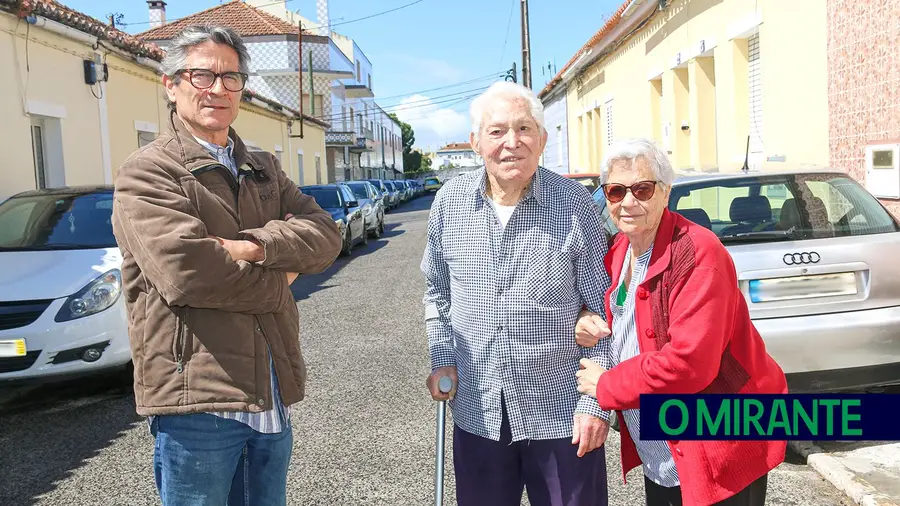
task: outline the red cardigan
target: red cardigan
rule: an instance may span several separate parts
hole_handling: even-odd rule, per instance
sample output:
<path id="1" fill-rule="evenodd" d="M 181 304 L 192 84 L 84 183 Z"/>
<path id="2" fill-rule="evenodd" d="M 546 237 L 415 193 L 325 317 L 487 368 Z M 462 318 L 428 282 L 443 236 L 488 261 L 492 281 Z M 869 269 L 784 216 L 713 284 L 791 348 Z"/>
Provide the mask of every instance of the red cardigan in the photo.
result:
<path id="1" fill-rule="evenodd" d="M 636 294 L 635 316 L 641 354 L 619 364 L 601 376 L 598 382 L 596 396 L 602 409 L 617 410 L 621 421 L 621 410 L 639 408 L 639 395 L 646 393 L 729 393 L 778 394 L 787 393 L 786 379 L 782 370 L 767 353 L 763 341 L 750 319 L 745 299 L 739 288 L 732 258 L 716 236 L 708 230 L 666 209 L 657 233 L 647 273 Z M 786 441 L 668 441 L 678 471 L 684 505 L 710 505 L 732 496 L 783 462 L 786 449 Z M 628 240 L 620 233 L 605 260 L 607 271 L 616 287 L 628 247 Z M 642 464 L 624 423 L 620 427 L 623 474 Z M 607 303 L 607 321 L 613 321 Z M 605 295 L 608 302 L 613 288 Z"/>

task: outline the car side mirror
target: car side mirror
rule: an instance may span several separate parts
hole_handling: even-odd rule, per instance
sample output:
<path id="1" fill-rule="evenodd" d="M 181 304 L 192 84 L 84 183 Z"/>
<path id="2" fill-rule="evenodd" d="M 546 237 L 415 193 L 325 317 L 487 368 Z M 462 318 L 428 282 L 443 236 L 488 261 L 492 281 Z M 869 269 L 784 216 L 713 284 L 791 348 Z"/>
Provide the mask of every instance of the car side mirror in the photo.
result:
<path id="1" fill-rule="evenodd" d="M 349 201 L 347 202 L 347 206 L 348 208 L 357 207 L 359 206 L 359 202 L 355 200 L 351 201 Z"/>

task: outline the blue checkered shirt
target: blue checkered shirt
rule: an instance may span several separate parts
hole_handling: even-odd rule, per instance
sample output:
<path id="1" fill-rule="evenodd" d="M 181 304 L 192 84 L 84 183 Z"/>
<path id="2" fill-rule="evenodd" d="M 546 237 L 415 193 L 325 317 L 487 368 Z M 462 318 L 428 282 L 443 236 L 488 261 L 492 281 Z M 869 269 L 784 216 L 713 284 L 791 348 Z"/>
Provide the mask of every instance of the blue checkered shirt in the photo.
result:
<path id="1" fill-rule="evenodd" d="M 432 369 L 456 365 L 459 379 L 456 395 L 451 402 L 454 421 L 462 430 L 495 441 L 500 439 L 501 393 L 506 404 L 513 441 L 570 438 L 574 413 L 588 413 L 608 420 L 610 413 L 601 411 L 595 399 L 578 393 L 575 376 L 580 358 L 587 357 L 609 369 L 608 338 L 589 350 L 575 344 L 574 325 L 582 305 L 604 315 L 604 294 L 610 282 L 602 261 L 608 249 L 599 213 L 588 191 L 580 184 L 539 167 L 525 196 L 518 204 L 504 229 L 486 195 L 486 172 L 483 168 L 452 179 L 439 191 L 432 206 L 427 233 L 427 243 L 421 267 L 427 282 L 424 305 Z"/>

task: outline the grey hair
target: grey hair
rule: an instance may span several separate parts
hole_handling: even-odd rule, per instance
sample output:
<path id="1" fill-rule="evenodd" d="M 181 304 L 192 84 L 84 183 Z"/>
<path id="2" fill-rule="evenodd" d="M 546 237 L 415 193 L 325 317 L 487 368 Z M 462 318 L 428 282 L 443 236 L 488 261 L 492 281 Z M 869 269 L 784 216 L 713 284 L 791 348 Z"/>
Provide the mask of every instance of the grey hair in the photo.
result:
<path id="1" fill-rule="evenodd" d="M 602 166 L 603 178 L 605 183 L 613 163 L 624 160 L 633 163 L 636 158 L 641 157 L 648 161 L 656 179 L 665 185 L 670 187 L 674 181 L 675 174 L 667 154 L 654 140 L 646 138 L 634 138 L 617 141 L 609 147 Z"/>
<path id="2" fill-rule="evenodd" d="M 480 138 L 481 127 L 488 104 L 498 99 L 517 100 L 523 100 L 528 104 L 531 115 L 543 132 L 544 129 L 544 107 L 533 91 L 519 84 L 505 81 L 499 81 L 490 86 L 484 93 L 474 99 L 470 107 L 470 114 L 473 133 L 476 139 Z"/>
<path id="3" fill-rule="evenodd" d="M 232 29 L 221 25 L 206 24 L 204 25 L 192 25 L 185 28 L 174 37 L 166 46 L 166 53 L 161 63 L 161 72 L 177 83 L 180 79 L 179 70 L 183 70 L 188 54 L 194 47 L 209 42 L 228 46 L 235 50 L 239 59 L 239 71 L 249 75 L 250 57 L 246 46 L 238 33 Z M 170 102 L 169 107 L 174 108 L 174 104 Z"/>

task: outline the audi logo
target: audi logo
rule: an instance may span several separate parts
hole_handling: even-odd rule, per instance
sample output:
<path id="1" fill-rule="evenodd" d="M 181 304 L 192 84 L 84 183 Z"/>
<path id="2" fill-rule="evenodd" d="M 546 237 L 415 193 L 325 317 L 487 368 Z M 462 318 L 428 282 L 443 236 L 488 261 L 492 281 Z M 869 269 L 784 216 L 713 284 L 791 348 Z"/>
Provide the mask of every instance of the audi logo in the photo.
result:
<path id="1" fill-rule="evenodd" d="M 815 252 L 801 252 L 799 253 L 789 253 L 784 255 L 783 260 L 785 264 L 790 265 L 808 264 L 817 263 L 822 259 L 819 254 Z"/>

